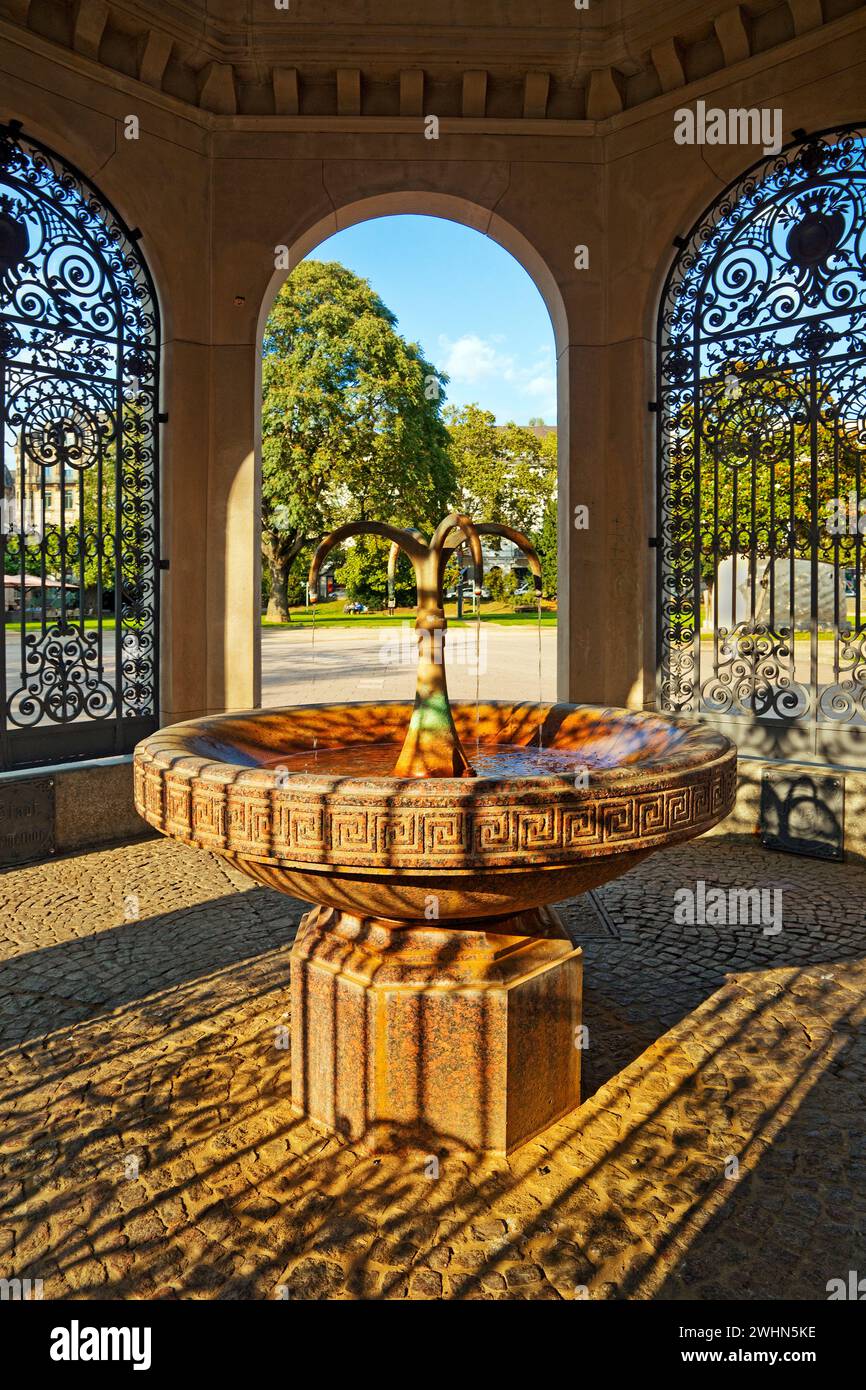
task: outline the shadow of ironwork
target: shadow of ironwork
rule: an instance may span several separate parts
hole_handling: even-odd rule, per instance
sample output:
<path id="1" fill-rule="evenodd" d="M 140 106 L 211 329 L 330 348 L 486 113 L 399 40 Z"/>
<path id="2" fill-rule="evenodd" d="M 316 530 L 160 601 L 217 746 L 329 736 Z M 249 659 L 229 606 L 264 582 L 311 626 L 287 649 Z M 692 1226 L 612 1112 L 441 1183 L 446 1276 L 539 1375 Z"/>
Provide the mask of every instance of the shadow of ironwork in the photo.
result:
<path id="1" fill-rule="evenodd" d="M 256 887 L 13 958 L 2 994 L 17 1004 L 2 1055 L 5 1168 L 2 1226 L 15 1234 L 9 1275 L 44 1279 L 46 1297 L 393 1298 L 406 1295 L 460 1298 L 687 1297 L 695 1280 L 706 1297 L 823 1297 L 827 1279 L 863 1265 L 864 1154 L 846 1129 L 846 1114 L 865 1085 L 863 933 L 835 941 L 830 920 L 822 936 L 755 942 L 733 969 L 724 952 L 689 973 L 688 941 L 666 959 L 664 921 L 645 932 L 623 920 L 619 905 L 644 882 L 610 884 L 603 894 L 623 936 L 587 939 L 596 978 L 585 1007 L 598 1071 L 581 1108 L 505 1160 L 459 1153 L 449 1135 L 431 1137 L 430 1147 L 376 1155 L 323 1134 L 290 1110 L 288 1049 L 274 1043 L 288 1021 L 289 932 L 279 912 L 299 906 Z M 47 964 L 67 981 L 52 1027 L 39 1000 Z M 660 1016 L 649 1009 L 651 971 L 656 982 L 680 981 Z M 719 882 L 736 868 L 714 847 Z M 88 1000 L 80 981 L 105 979 Z M 738 1180 L 725 1176 L 731 1157 L 741 1166 Z M 126 1176 L 131 1156 L 140 1160 L 139 1177 Z M 856 892 L 862 871 L 845 870 Z M 669 870 L 681 875 L 689 850 Z"/>

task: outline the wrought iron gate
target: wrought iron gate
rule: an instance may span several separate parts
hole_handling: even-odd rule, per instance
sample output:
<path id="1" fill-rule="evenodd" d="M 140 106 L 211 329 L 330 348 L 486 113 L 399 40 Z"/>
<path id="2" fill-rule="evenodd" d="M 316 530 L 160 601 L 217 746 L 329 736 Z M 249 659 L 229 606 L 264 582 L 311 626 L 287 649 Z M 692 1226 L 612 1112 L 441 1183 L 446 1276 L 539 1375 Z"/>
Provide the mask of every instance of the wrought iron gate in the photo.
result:
<path id="1" fill-rule="evenodd" d="M 0 128 L 0 417 L 3 483 L 0 554 L 4 586 L 0 680 L 0 768 L 22 767 L 129 751 L 139 738 L 156 727 L 158 708 L 158 311 L 151 278 L 136 246 L 136 236 L 84 177 L 13 124 Z"/>
<path id="2" fill-rule="evenodd" d="M 866 467 L 866 144 L 862 131 L 846 129 L 808 138 L 754 167 L 724 193 L 681 245 L 663 294 L 658 331 L 658 642 L 659 706 L 666 711 L 699 716 L 724 727 L 746 753 L 866 763 Z"/>

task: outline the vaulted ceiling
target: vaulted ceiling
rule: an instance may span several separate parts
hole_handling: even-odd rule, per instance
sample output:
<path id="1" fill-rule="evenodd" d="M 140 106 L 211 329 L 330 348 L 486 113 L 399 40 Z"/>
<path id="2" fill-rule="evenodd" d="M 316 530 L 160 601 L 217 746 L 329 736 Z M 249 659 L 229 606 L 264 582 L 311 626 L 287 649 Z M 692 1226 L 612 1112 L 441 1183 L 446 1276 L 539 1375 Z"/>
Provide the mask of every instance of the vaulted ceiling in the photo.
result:
<path id="1" fill-rule="evenodd" d="M 786 43 L 825 24 L 832 26 L 857 10 L 866 24 L 866 0 L 751 0 L 745 5 L 725 0 L 587 0 L 583 10 L 570 0 L 436 0 L 436 5 L 387 0 L 0 0 L 0 19 L 188 104 L 225 115 L 394 116 L 434 113 L 442 117 L 602 119 Z"/>

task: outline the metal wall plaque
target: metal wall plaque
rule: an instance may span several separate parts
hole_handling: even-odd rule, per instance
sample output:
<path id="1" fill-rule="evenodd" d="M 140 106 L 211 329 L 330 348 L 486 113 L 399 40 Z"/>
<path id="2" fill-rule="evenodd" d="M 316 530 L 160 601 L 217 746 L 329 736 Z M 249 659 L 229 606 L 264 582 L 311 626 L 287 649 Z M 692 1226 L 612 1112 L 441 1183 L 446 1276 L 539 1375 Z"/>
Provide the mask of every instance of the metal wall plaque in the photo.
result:
<path id="1" fill-rule="evenodd" d="M 765 770 L 762 777 L 760 822 L 762 844 L 768 848 L 825 859 L 840 860 L 844 859 L 844 779 L 815 773 Z"/>
<path id="2" fill-rule="evenodd" d="M 0 781 L 0 868 L 42 858 L 54 852 L 55 795 L 53 778 L 43 777 Z"/>

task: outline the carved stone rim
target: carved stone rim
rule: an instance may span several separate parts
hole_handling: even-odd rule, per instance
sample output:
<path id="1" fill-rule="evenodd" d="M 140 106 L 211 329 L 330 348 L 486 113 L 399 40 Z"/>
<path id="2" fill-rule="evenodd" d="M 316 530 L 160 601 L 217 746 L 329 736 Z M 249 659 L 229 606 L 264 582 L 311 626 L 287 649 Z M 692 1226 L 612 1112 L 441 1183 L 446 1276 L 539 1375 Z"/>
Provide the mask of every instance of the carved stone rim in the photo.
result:
<path id="1" fill-rule="evenodd" d="M 588 789 L 578 789 L 568 777 L 395 779 L 390 777 L 348 778 L 293 772 L 277 785 L 278 771 L 204 756 L 193 749 L 201 740 L 226 738 L 244 728 L 258 736 L 268 718 L 284 731 L 289 722 L 351 712 L 356 721 L 364 708 L 393 719 L 396 737 L 411 705 L 403 701 L 389 704 L 308 706 L 224 716 L 172 726 L 143 741 L 135 751 L 135 799 L 140 815 L 166 835 L 235 857 L 330 874 L 369 869 L 386 873 L 462 871 L 569 865 L 593 857 L 652 848 L 701 833 L 724 817 L 733 806 L 736 789 L 736 749 L 729 739 L 708 729 L 646 713 L 587 706 L 486 704 L 481 709 L 508 728 L 509 715 L 535 709 L 541 716 L 595 718 L 625 727 L 641 724 L 683 732 L 674 751 L 630 765 L 593 772 Z M 475 707 L 460 702 L 454 706 L 458 718 Z"/>

